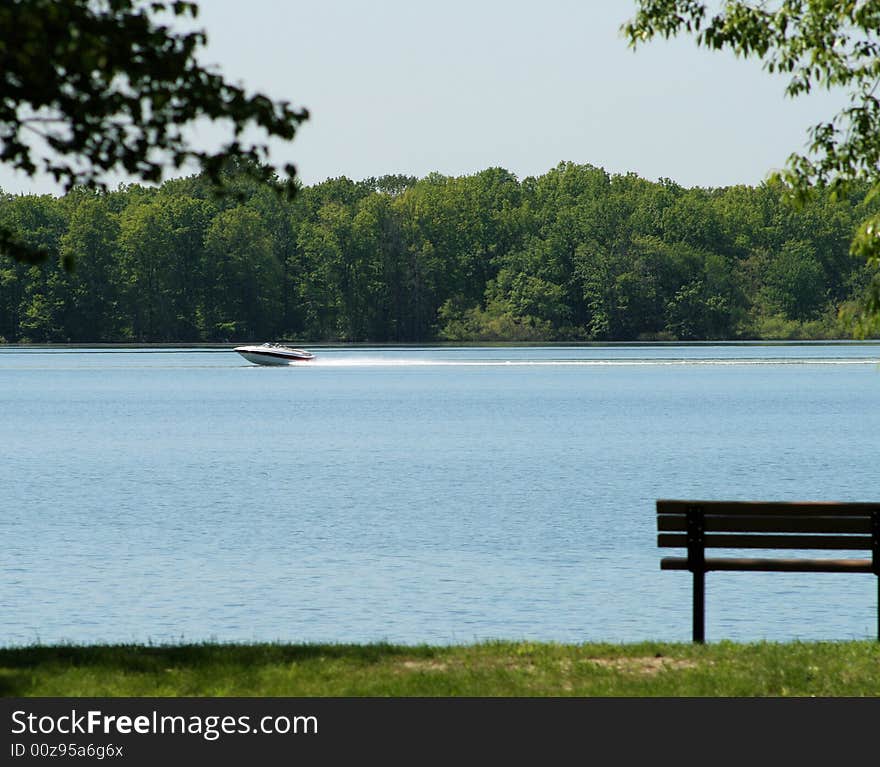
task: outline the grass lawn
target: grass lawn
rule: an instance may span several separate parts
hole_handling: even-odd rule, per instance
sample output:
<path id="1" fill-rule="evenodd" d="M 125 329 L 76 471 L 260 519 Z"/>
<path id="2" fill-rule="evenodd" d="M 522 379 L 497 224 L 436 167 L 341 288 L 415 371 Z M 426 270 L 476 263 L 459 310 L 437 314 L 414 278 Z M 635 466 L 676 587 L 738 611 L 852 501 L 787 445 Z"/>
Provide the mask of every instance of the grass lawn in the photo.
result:
<path id="1" fill-rule="evenodd" d="M 727 642 L 706 645 L 646 643 L 623 645 L 601 644 L 570 645 L 522 642 L 495 642 L 464 646 L 209 644 L 170 646 L 37 646 L 0 649 L 0 696 L 625 696 L 880 696 L 880 642 L 859 642 L 764 643 L 742 644 Z"/>

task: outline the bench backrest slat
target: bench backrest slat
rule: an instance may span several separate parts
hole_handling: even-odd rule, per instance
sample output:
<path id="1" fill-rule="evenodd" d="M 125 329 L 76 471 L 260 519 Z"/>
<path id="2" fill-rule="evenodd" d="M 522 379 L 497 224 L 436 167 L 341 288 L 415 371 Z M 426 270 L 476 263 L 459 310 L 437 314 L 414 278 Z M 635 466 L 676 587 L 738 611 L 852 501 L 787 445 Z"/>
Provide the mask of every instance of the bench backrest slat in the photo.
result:
<path id="1" fill-rule="evenodd" d="M 869 503 L 809 502 L 765 502 L 657 500 L 658 546 L 688 549 L 689 560 L 695 568 L 701 569 L 702 551 L 707 548 L 859 550 L 871 551 L 878 545 L 877 536 L 880 529 L 880 504 Z"/>
<path id="2" fill-rule="evenodd" d="M 793 516 L 776 515 L 770 516 L 746 514 L 722 514 L 704 513 L 704 529 L 707 533 L 714 532 L 808 533 L 830 533 L 869 534 L 873 528 L 870 516 L 830 516 L 826 515 L 812 516 L 797 515 Z M 658 532 L 683 532 L 687 530 L 687 519 L 684 513 L 658 515 Z"/>
<path id="3" fill-rule="evenodd" d="M 814 516 L 830 515 L 869 516 L 874 512 L 880 511 L 880 503 L 838 502 L 753 502 L 741 501 L 657 500 L 657 514 L 684 513 L 691 507 L 700 507 L 707 514 L 795 515 L 802 514 Z"/>
<path id="4" fill-rule="evenodd" d="M 758 535 L 740 534 L 706 534 L 703 539 L 703 546 L 707 548 L 793 549 L 840 550 L 871 550 L 873 543 L 872 536 L 842 535 L 787 535 L 765 534 Z M 687 535 L 679 533 L 660 533 L 658 537 L 658 546 L 664 547 L 687 548 Z"/>

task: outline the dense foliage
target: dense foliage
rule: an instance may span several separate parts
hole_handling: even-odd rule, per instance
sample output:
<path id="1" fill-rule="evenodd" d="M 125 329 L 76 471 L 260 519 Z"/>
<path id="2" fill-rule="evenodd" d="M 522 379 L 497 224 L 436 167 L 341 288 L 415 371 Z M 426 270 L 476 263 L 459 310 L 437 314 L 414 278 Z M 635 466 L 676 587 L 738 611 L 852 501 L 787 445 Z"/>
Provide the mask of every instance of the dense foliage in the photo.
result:
<path id="1" fill-rule="evenodd" d="M 267 165 L 268 147 L 244 138 L 244 131 L 256 128 L 261 136 L 291 140 L 308 112 L 258 94 L 250 94 L 199 63 L 196 55 L 207 41 L 203 31 L 177 31 L 171 27 L 197 18 L 198 5 L 182 0 L 170 2 L 134 0 L 17 0 L 0 4 L 0 162 L 33 176 L 40 169 L 72 189 L 76 186 L 103 187 L 105 174 L 122 170 L 144 181 L 159 181 L 166 166 L 178 169 L 194 161 L 214 181 L 228 160 L 247 160 L 241 167 L 264 181 L 277 170 Z M 22 262 L 40 263 L 49 255 L 41 243 L 23 242 L 0 223 L 0 251 Z M 192 146 L 187 133 L 197 121 L 221 122 L 229 138 L 213 151 Z M 287 164 L 284 191 L 293 193 L 295 168 Z"/>
<path id="2" fill-rule="evenodd" d="M 238 194 L 217 199 L 204 175 L 172 180 L 155 189 L 132 185 L 108 193 L 78 187 L 62 197 L 0 195 L 0 226 L 54 257 L 41 267 L 0 258 L 0 335 L 8 341 L 75 342 L 278 339 L 408 342 L 435 340 L 586 340 L 782 338 L 841 336 L 838 308 L 861 295 L 872 276 L 864 261 L 850 256 L 849 246 L 858 224 L 877 209 L 857 189 L 844 201 L 820 190 L 801 206 L 794 206 L 782 185 L 689 190 L 665 179 L 656 184 L 633 175 L 611 175 L 593 166 L 563 163 L 541 176 L 520 179 L 497 167 L 466 177 L 385 177 L 355 182 L 342 177 L 304 188 L 290 201 L 241 172 L 229 172 L 227 182 Z M 72 273 L 61 266 L 72 257 L 78 267 Z"/>
<path id="3" fill-rule="evenodd" d="M 732 51 L 736 56 L 758 58 L 767 71 L 788 77 L 787 94 L 796 97 L 817 88 L 836 89 L 847 96 L 850 105 L 811 128 L 808 155 L 791 154 L 787 170 L 779 175 L 799 200 L 809 196 L 815 186 L 830 190 L 833 197 L 850 195 L 852 188 L 869 187 L 872 195 L 880 195 L 880 98 L 876 92 L 880 83 L 880 2 L 876 0 L 770 0 L 759 2 L 728 0 L 720 4 L 695 0 L 636 0 L 636 15 L 621 28 L 633 48 L 657 37 L 693 36 L 698 45 L 711 49 Z M 880 332 L 880 215 L 876 211 L 862 222 L 852 241 L 851 251 L 864 258 L 873 272 L 858 306 L 849 310 L 859 335 Z"/>
<path id="4" fill-rule="evenodd" d="M 828 185 L 835 191 L 844 191 L 853 180 L 880 183 L 880 101 L 876 94 L 880 68 L 880 4 L 875 0 L 774 0 L 759 2 L 728 0 L 722 4 L 691 0 L 636 0 L 636 16 L 623 26 L 623 32 L 633 47 L 659 36 L 667 38 L 682 34 L 692 34 L 699 45 L 716 50 L 730 50 L 739 56 L 760 58 L 768 72 L 788 76 L 787 95 L 796 97 L 817 88 L 836 88 L 849 96 L 850 106 L 811 129 L 810 156 L 792 154 L 785 178 L 803 193 L 815 184 Z"/>

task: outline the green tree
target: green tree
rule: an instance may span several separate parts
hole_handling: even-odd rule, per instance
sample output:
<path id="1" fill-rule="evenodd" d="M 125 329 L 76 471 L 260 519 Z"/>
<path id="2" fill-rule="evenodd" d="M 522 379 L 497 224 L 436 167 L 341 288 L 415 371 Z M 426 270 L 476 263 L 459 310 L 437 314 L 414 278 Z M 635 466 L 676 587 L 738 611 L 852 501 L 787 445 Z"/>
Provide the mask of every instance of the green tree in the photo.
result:
<path id="1" fill-rule="evenodd" d="M 824 271 L 811 243 L 800 241 L 789 241 L 770 261 L 766 274 L 766 283 L 763 293 L 769 305 L 770 311 L 780 313 L 789 319 L 804 320 L 813 319 L 821 312 L 827 299 L 826 279 Z"/>
<path id="2" fill-rule="evenodd" d="M 67 307 L 65 326 L 66 334 L 74 341 L 114 341 L 126 332 L 120 315 L 119 296 L 118 252 L 119 226 L 118 217 L 109 211 L 106 195 L 91 194 L 81 191 L 66 231 L 61 240 L 61 256 L 77 262 L 77 269 L 68 279 Z"/>
<path id="3" fill-rule="evenodd" d="M 733 51 L 738 56 L 760 58 L 769 72 L 788 75 L 787 91 L 790 96 L 805 94 L 818 87 L 841 89 L 848 94 L 850 106 L 811 128 L 808 154 L 791 154 L 783 177 L 799 201 L 808 197 L 814 186 L 829 188 L 834 196 L 850 193 L 854 185 L 863 182 L 872 188 L 872 194 L 880 193 L 880 100 L 875 93 L 880 76 L 880 4 L 871 0 L 783 0 L 771 3 L 728 0 L 716 12 L 710 12 L 710 4 L 693 0 L 636 0 L 636 15 L 621 27 L 633 48 L 658 36 L 667 38 L 682 34 L 693 34 L 698 44 L 712 49 Z M 860 326 L 863 333 L 880 323 L 880 214 L 876 213 L 864 220 L 851 244 L 852 252 L 865 258 L 875 274 L 865 300 Z"/>
<path id="4" fill-rule="evenodd" d="M 199 287 L 202 282 L 202 243 L 207 220 L 205 202 L 181 196 L 171 197 L 159 193 L 148 200 L 141 200 L 125 209 L 121 217 L 120 247 L 121 251 L 121 288 L 126 296 L 132 337 L 138 340 L 163 341 L 198 338 L 198 322 Z"/>
<path id="5" fill-rule="evenodd" d="M 66 225 L 66 212 L 61 201 L 49 195 L 8 196 L 0 207 L 0 230 L 8 232 L 25 247 L 52 255 L 44 270 L 24 263 L 15 265 L 12 269 L 4 269 L 0 279 L 0 305 L 4 305 L 11 340 L 21 338 L 43 341 L 63 339 L 64 309 L 66 286 L 60 259 L 60 244 Z"/>
<path id="6" fill-rule="evenodd" d="M 278 325 L 281 314 L 282 267 L 275 258 L 271 235 L 258 214 L 243 205 L 220 212 L 213 220 L 205 233 L 205 275 L 204 322 L 208 337 L 217 339 L 236 338 L 251 340 L 273 336 L 280 329 Z"/>
<path id="7" fill-rule="evenodd" d="M 345 300 L 343 296 L 349 277 L 344 255 L 348 249 L 351 236 L 352 209 L 340 202 L 328 202 L 321 206 L 314 217 L 310 216 L 298 227 L 297 245 L 300 254 L 302 278 L 298 287 L 298 298 L 302 307 L 306 331 L 312 338 L 325 339 L 337 338 L 344 334 L 347 320 L 343 315 Z M 311 204 L 308 196 L 304 195 L 306 205 Z"/>
<path id="8" fill-rule="evenodd" d="M 718 253 L 695 250 L 684 244 L 677 244 L 672 247 L 677 273 L 677 287 L 671 286 L 667 291 L 665 310 L 665 332 L 676 339 L 687 340 L 718 339 L 732 338 L 737 335 L 745 313 L 744 301 L 735 279 L 734 264 Z"/>
<path id="9" fill-rule="evenodd" d="M 394 200 L 404 189 L 395 186 L 395 195 L 385 192 L 374 194 L 359 201 L 352 225 L 352 252 L 359 263 L 362 276 L 360 288 L 361 298 L 361 333 L 363 338 L 380 341 L 405 341 L 403 328 L 406 324 L 406 306 L 404 285 L 406 258 L 399 210 Z"/>
<path id="10" fill-rule="evenodd" d="M 178 168 L 195 161 L 210 180 L 217 182 L 230 159 L 244 159 L 247 172 L 264 181 L 275 179 L 277 170 L 269 164 L 266 144 L 242 142 L 242 132 L 254 126 L 267 136 L 290 140 L 308 113 L 258 93 L 251 95 L 198 63 L 198 53 L 207 41 L 203 31 L 175 32 L 166 20 L 197 18 L 198 6 L 192 2 L 140 2 L 136 0 L 17 0 L 0 6 L 0 161 L 32 175 L 42 169 L 70 189 L 79 185 L 102 186 L 107 172 L 124 171 L 146 181 L 159 181 L 164 167 Z M 201 118 L 230 124 L 232 137 L 215 152 L 198 149 L 186 138 L 189 127 Z M 37 264 L 50 253 L 16 237 L 13 229 L 0 228 L 0 249 L 19 260 Z M 286 164 L 284 188 L 290 195 L 296 190 L 294 166 Z"/>

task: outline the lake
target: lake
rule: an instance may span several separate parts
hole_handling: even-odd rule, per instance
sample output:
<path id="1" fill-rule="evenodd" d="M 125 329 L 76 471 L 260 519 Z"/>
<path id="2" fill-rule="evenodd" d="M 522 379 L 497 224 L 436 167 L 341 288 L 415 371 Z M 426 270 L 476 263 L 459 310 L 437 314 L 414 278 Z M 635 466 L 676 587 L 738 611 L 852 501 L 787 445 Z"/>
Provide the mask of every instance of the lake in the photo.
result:
<path id="1" fill-rule="evenodd" d="M 560 641 L 690 640 L 690 574 L 660 571 L 654 505 L 657 498 L 877 501 L 880 497 L 880 345 L 815 343 L 513 347 L 311 348 L 319 356 L 312 364 L 283 368 L 254 367 L 229 349 L 60 349 L 0 347 L 0 487 L 0 643 L 220 641 L 464 643 L 493 639 Z M 876 636 L 877 586 L 873 575 L 710 573 L 707 578 L 707 640 L 853 639 Z"/>

